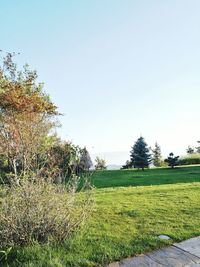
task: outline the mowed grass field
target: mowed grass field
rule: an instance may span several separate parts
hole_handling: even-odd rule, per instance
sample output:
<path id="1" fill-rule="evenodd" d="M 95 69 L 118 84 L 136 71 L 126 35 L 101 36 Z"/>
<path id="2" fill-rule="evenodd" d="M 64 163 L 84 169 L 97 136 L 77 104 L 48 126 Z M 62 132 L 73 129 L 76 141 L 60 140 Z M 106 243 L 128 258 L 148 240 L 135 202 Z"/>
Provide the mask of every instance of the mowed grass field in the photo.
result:
<path id="1" fill-rule="evenodd" d="M 83 229 L 72 238 L 68 240 L 62 245 L 40 245 L 36 244 L 32 247 L 18 248 L 12 249 L 6 261 L 1 260 L 0 266 L 80 266 L 84 267 L 95 266 L 103 266 L 108 263 L 126 257 L 135 255 L 165 246 L 173 242 L 183 240 L 191 237 L 200 235 L 200 166 L 190 167 L 178 168 L 174 170 L 166 169 L 156 169 L 141 171 L 130 170 L 116 171 L 104 171 L 94 173 L 92 180 L 96 188 L 93 193 L 96 203 L 92 216 Z M 171 237 L 171 241 L 165 241 L 158 238 L 160 234 L 165 234 Z"/>
<path id="2" fill-rule="evenodd" d="M 135 169 L 129 170 L 124 170 L 96 171 L 92 176 L 92 182 L 96 188 L 119 187 L 136 186 L 157 185 L 168 184 L 181 183 L 200 182 L 200 166 L 183 166 L 181 167 L 176 167 L 175 169 L 167 168 L 154 168 L 147 170 L 143 171 Z"/>

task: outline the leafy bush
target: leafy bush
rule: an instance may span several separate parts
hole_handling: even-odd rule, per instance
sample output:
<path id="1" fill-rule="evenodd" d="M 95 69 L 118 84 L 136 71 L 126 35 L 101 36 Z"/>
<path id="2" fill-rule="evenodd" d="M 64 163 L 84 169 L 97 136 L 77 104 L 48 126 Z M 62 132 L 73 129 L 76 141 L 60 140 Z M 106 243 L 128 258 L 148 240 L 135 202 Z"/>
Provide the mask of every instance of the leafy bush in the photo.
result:
<path id="1" fill-rule="evenodd" d="M 162 159 L 161 158 L 160 167 L 167 167 L 168 166 L 167 162 L 166 162 Z"/>
<path id="2" fill-rule="evenodd" d="M 178 164 L 181 165 L 189 165 L 196 164 L 200 164 L 200 153 L 194 153 L 196 154 L 192 154 L 182 157 L 178 160 Z"/>
<path id="3" fill-rule="evenodd" d="M 105 160 L 100 158 L 100 157 L 97 156 L 95 159 L 96 164 L 95 165 L 95 169 L 98 170 L 103 170 L 107 168 L 106 165 L 106 161 Z"/>
<path id="4" fill-rule="evenodd" d="M 174 156 L 174 153 L 171 152 L 168 157 L 169 158 L 167 158 L 164 160 L 168 165 L 169 166 L 172 168 L 173 168 L 178 165 L 178 162 L 179 156 Z"/>
<path id="5" fill-rule="evenodd" d="M 0 209 L 0 247 L 6 247 L 10 246 L 31 244 L 36 241 L 40 243 L 53 241 L 60 242 L 66 238 L 82 224 L 89 214 L 91 207 L 92 198 L 89 189 L 84 192 L 76 193 L 77 184 L 77 178 L 75 175 L 72 181 L 68 184 L 67 188 L 60 185 L 57 185 L 43 181 L 35 182 L 26 180 L 19 186 L 14 186 L 6 190 L 1 200 Z"/>

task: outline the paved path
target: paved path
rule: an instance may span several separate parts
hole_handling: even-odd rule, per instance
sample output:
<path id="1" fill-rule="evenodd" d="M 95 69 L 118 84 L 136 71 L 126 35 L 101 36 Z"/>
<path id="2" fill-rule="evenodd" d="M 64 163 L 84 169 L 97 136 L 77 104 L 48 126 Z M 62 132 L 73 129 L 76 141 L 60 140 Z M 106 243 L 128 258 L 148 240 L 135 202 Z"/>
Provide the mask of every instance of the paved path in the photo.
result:
<path id="1" fill-rule="evenodd" d="M 180 243 L 176 243 L 169 247 L 148 253 L 135 257 L 125 259 L 119 262 L 111 263 L 106 267 L 160 267 L 164 266 L 171 267 L 195 267 L 200 266 L 200 237 L 196 237 Z"/>

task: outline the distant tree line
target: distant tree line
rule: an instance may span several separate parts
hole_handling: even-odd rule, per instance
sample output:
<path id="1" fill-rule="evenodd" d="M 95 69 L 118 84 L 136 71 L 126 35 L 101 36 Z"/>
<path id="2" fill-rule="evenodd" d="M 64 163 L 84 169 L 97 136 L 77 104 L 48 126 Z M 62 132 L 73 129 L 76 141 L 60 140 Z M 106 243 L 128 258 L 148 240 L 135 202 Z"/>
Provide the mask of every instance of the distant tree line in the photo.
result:
<path id="1" fill-rule="evenodd" d="M 145 141 L 145 140 L 142 136 L 137 139 L 137 140 L 131 149 L 130 156 L 130 160 L 127 160 L 125 165 L 122 166 L 122 169 L 136 168 L 144 170 L 144 169 L 149 167 L 152 163 L 155 167 L 170 166 L 171 168 L 175 168 L 173 167 L 179 164 L 178 163 L 179 156 L 173 156 L 175 155 L 171 152 L 167 158 L 163 159 L 160 146 L 156 141 L 155 146 L 154 148 L 150 148 Z"/>

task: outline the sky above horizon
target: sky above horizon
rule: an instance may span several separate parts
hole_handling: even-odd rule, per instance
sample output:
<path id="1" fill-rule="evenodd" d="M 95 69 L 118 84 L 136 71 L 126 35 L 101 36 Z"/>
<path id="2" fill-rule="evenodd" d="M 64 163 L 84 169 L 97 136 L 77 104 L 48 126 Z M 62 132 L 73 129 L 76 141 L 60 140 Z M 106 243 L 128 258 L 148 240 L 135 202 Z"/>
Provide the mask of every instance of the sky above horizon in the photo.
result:
<path id="1" fill-rule="evenodd" d="M 196 141 L 200 139 L 199 106 L 200 96 L 200 0 L 170 0 L 166 1 L 154 0 L 83 0 L 61 0 L 57 1 L 49 0 L 1 0 L 0 5 L 1 39 L 0 50 L 11 52 L 20 52 L 16 59 L 20 65 L 27 63 L 34 69 L 38 71 L 39 81 L 44 82 L 46 91 L 51 97 L 63 115 L 60 119 L 63 127 L 57 132 L 64 138 L 82 146 L 86 146 L 92 155 L 100 154 L 106 159 L 108 164 L 123 164 L 127 158 L 132 145 L 141 134 L 151 147 L 158 141 L 165 157 L 171 151 L 177 154 L 184 155 L 188 145 L 196 145 Z"/>

